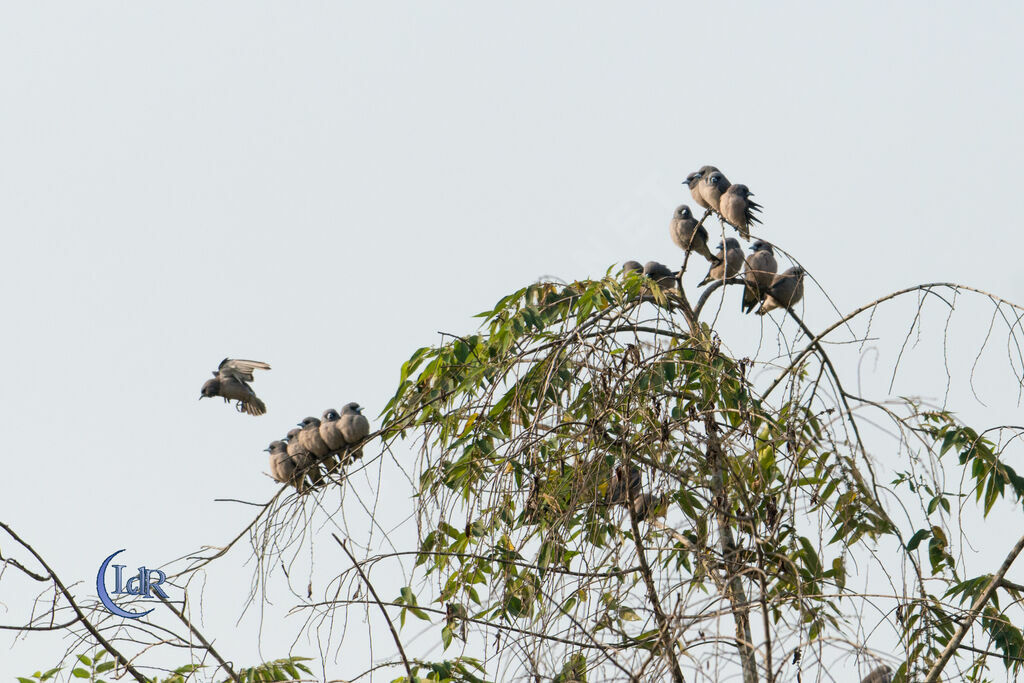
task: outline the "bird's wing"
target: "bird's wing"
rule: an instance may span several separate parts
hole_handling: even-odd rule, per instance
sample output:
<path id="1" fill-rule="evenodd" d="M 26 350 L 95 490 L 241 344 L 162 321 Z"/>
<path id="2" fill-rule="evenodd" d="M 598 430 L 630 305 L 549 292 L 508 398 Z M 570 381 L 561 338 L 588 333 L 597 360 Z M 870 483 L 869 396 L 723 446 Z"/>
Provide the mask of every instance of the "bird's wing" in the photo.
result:
<path id="1" fill-rule="evenodd" d="M 259 361 L 240 359 L 233 359 L 225 358 L 218 367 L 217 373 L 221 378 L 231 377 L 248 382 L 253 381 L 253 370 L 257 369 L 266 370 L 272 369 L 269 364 Z"/>

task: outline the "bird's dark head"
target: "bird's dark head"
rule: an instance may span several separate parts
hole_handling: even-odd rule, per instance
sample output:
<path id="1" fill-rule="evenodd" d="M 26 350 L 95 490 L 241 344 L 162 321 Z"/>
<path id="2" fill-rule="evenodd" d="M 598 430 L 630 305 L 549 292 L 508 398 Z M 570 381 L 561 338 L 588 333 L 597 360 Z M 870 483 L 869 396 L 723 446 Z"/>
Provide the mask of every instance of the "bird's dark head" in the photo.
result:
<path id="1" fill-rule="evenodd" d="M 342 410 L 342 414 L 361 414 L 362 407 L 356 402 L 350 402 L 344 406 Z"/>
<path id="2" fill-rule="evenodd" d="M 622 268 L 624 273 L 634 272 L 639 273 L 643 271 L 642 265 L 638 261 L 630 260 L 623 263 L 623 267 Z"/>
<path id="3" fill-rule="evenodd" d="M 727 250 L 741 249 L 741 245 L 737 239 L 730 237 L 725 239 L 725 245 Z"/>
<path id="4" fill-rule="evenodd" d="M 328 409 L 323 412 L 322 417 L 322 422 L 332 422 L 338 420 L 340 417 L 339 413 L 333 409 Z"/>
<path id="5" fill-rule="evenodd" d="M 220 383 L 219 379 L 210 379 L 205 382 L 201 389 L 200 401 L 204 396 L 208 398 L 218 396 L 220 389 Z"/>
<path id="6" fill-rule="evenodd" d="M 694 188 L 699 181 L 701 177 L 700 171 L 696 172 L 690 173 L 683 182 L 688 185 L 690 189 Z"/>
<path id="7" fill-rule="evenodd" d="M 288 431 L 286 438 L 287 441 L 293 441 L 297 437 L 301 430 L 301 429 L 297 427 Z"/>
<path id="8" fill-rule="evenodd" d="M 745 198 L 753 195 L 753 194 L 746 185 L 740 184 L 731 185 L 727 191 L 731 193 L 739 196 Z"/>
<path id="9" fill-rule="evenodd" d="M 674 216 L 675 218 L 683 220 L 690 220 L 692 217 L 692 213 L 690 209 L 687 205 L 679 205 L 675 211 Z"/>
<path id="10" fill-rule="evenodd" d="M 728 182 L 723 174 L 716 171 L 702 177 L 704 182 L 724 192 L 729 186 Z"/>
<path id="11" fill-rule="evenodd" d="M 268 448 L 264 449 L 266 452 L 270 452 L 272 453 L 276 451 L 284 450 L 285 446 L 285 442 L 280 440 L 276 440 L 271 442 Z"/>
<path id="12" fill-rule="evenodd" d="M 806 273 L 805 269 L 801 266 L 796 266 L 790 269 L 790 271 L 792 274 L 800 278 L 804 277 Z"/>
<path id="13" fill-rule="evenodd" d="M 308 428 L 319 427 L 320 423 L 320 420 L 314 417 L 305 417 L 301 422 L 297 424 L 304 429 Z"/>
<path id="14" fill-rule="evenodd" d="M 762 251 L 766 251 L 773 254 L 773 249 L 771 244 L 761 240 L 757 240 L 752 244 L 751 249 L 753 252 Z"/>

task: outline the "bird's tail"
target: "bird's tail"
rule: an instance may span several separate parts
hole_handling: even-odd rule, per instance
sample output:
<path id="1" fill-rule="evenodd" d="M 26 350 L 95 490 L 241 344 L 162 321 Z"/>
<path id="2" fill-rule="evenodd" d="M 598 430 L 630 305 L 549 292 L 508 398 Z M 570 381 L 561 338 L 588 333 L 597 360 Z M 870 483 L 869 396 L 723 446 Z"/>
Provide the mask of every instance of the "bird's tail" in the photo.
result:
<path id="1" fill-rule="evenodd" d="M 249 415 L 258 416 L 265 414 L 267 410 L 265 403 L 257 397 L 253 397 L 247 401 L 240 401 L 239 404 L 242 409 L 242 411 Z"/>
<path id="2" fill-rule="evenodd" d="M 748 283 L 744 287 L 744 291 L 741 303 L 741 309 L 745 314 L 749 314 L 757 305 L 760 301 L 759 293 Z"/>

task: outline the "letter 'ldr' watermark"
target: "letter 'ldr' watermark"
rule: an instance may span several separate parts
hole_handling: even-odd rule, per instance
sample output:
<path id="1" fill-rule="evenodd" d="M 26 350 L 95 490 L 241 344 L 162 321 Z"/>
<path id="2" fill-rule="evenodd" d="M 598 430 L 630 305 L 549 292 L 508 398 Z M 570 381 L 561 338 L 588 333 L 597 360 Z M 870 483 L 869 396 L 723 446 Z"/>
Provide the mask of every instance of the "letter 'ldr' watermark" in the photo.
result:
<path id="1" fill-rule="evenodd" d="M 144 598 L 154 599 L 153 594 L 166 600 L 169 598 L 159 586 L 167 579 L 162 570 L 150 570 L 143 566 L 138 568 L 138 574 L 128 578 L 127 583 L 123 583 L 123 571 L 127 565 L 113 565 L 115 572 L 115 586 L 114 595 L 121 594 L 140 596 Z M 107 590 L 105 581 L 106 573 L 112 559 L 125 550 L 121 549 L 113 553 L 104 560 L 97 575 L 97 593 L 105 608 L 113 614 L 126 618 L 135 619 L 142 617 L 150 613 L 153 609 L 138 613 L 126 611 L 115 604 Z"/>

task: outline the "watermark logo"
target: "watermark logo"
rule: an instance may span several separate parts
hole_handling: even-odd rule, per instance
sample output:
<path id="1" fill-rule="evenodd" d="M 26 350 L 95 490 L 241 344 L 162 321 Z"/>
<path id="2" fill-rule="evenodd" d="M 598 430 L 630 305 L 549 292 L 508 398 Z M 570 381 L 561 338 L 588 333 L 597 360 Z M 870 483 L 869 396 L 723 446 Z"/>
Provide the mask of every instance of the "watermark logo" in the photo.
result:
<path id="1" fill-rule="evenodd" d="M 166 579 L 164 572 L 157 569 L 148 569 L 144 566 L 138 568 L 138 573 L 131 576 L 124 583 L 124 571 L 126 565 L 111 565 L 114 569 L 115 590 L 109 594 L 106 585 L 106 575 L 112 559 L 125 550 L 121 549 L 113 553 L 104 560 L 97 575 L 97 593 L 104 607 L 113 614 L 130 619 L 137 619 L 151 613 L 153 609 L 142 612 L 130 612 L 121 608 L 115 604 L 111 596 L 122 594 L 137 596 L 150 599 L 162 598 L 167 601 L 168 597 L 160 587 Z"/>

